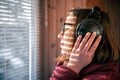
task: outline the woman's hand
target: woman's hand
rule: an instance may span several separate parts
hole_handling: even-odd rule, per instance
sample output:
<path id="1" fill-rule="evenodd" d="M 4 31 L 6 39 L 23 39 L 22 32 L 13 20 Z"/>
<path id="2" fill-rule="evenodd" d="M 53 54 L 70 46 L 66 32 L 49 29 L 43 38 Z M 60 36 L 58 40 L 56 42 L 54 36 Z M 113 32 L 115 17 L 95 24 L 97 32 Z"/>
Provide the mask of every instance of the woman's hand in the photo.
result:
<path id="1" fill-rule="evenodd" d="M 78 37 L 76 42 L 72 50 L 69 60 L 69 62 L 64 64 L 66 66 L 78 73 L 80 72 L 80 70 L 89 64 L 90 64 L 94 56 L 95 51 L 98 46 L 99 43 L 101 39 L 101 36 L 98 36 L 96 39 L 96 32 L 93 32 L 92 35 L 89 31 L 82 40 L 82 36 L 81 35 Z"/>

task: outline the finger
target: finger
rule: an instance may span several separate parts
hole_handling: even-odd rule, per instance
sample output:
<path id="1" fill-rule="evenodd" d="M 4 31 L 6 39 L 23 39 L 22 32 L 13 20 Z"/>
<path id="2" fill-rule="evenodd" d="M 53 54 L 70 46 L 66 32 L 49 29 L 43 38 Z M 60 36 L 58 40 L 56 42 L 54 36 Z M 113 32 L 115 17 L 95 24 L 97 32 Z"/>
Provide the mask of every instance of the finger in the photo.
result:
<path id="1" fill-rule="evenodd" d="M 81 34 L 77 39 L 73 48 L 72 51 L 73 53 L 79 46 L 80 42 L 82 38 Z"/>
<path id="2" fill-rule="evenodd" d="M 89 32 L 87 33 L 86 34 L 84 38 L 83 38 L 80 45 L 79 46 L 79 50 L 83 49 L 83 48 L 87 41 L 90 36 L 91 33 Z"/>
<path id="3" fill-rule="evenodd" d="M 101 40 L 101 36 L 97 37 L 96 41 L 95 41 L 89 50 L 90 53 L 94 53 L 98 46 Z"/>
<path id="4" fill-rule="evenodd" d="M 96 36 L 96 32 L 93 32 L 91 36 L 87 42 L 83 50 L 86 51 L 88 51 L 92 44 Z"/>

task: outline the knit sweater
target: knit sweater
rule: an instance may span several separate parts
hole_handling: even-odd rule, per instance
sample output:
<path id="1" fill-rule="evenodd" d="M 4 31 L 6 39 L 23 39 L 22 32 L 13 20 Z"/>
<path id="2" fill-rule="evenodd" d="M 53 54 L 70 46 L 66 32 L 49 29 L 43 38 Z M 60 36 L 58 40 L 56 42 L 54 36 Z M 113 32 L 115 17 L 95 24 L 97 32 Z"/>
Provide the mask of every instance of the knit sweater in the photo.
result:
<path id="1" fill-rule="evenodd" d="M 119 68 L 117 64 L 113 62 L 109 62 L 111 63 L 103 64 L 93 64 L 93 63 L 88 65 L 88 66 L 82 69 L 79 74 L 78 74 L 69 68 L 66 67 L 61 64 L 56 65 L 56 66 L 49 80 L 120 80 L 120 77 Z"/>

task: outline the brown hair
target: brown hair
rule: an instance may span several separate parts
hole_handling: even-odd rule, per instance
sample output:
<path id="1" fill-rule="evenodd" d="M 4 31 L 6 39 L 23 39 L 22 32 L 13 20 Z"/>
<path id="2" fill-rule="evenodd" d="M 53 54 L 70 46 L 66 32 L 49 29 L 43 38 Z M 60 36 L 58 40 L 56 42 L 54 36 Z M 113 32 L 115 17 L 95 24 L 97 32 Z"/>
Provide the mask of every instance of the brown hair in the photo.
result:
<path id="1" fill-rule="evenodd" d="M 102 39 L 96 51 L 95 56 L 93 60 L 95 61 L 93 62 L 100 63 L 106 63 L 112 61 L 118 61 L 119 57 L 119 52 L 120 48 L 117 42 L 116 37 L 116 36 L 113 31 L 109 17 L 107 14 L 108 13 L 102 12 L 101 13 L 101 23 L 103 26 L 103 32 Z"/>
<path id="2" fill-rule="evenodd" d="M 95 53 L 95 55 L 93 61 L 93 62 L 98 63 L 106 63 L 112 61 L 117 61 L 119 58 L 119 49 L 120 49 L 118 44 L 116 40 L 116 38 L 112 30 L 113 30 L 111 26 L 111 24 L 110 20 L 108 16 L 105 12 L 101 11 L 101 23 L 103 26 L 103 32 L 102 39 Z M 92 9 L 72 9 L 67 13 L 72 12 L 73 12 L 74 16 L 76 16 L 76 26 L 84 19 L 87 17 L 91 10 Z M 69 57 L 69 55 L 62 55 L 58 57 L 57 60 L 58 62 L 62 62 L 68 59 Z"/>

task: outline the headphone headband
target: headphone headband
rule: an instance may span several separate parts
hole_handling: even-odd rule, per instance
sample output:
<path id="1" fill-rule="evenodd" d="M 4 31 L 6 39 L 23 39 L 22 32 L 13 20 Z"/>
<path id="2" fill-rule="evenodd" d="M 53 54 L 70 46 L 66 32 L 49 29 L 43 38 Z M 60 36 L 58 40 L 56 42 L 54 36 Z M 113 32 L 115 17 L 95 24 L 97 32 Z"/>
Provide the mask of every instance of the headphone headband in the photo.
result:
<path id="1" fill-rule="evenodd" d="M 88 15 L 88 19 L 89 18 L 96 20 L 100 22 L 101 20 L 101 9 L 99 7 L 95 6 L 94 6 L 91 11 Z"/>
<path id="2" fill-rule="evenodd" d="M 98 36 L 99 35 L 102 35 L 103 31 L 103 27 L 101 23 L 100 24 L 101 20 L 101 11 L 99 7 L 94 6 L 91 11 L 88 15 L 88 17 L 80 22 L 77 26 L 76 31 L 76 37 L 79 37 L 77 36 L 82 35 L 84 37 L 87 32 L 91 32 L 92 34 L 92 32 L 96 32 Z"/>

